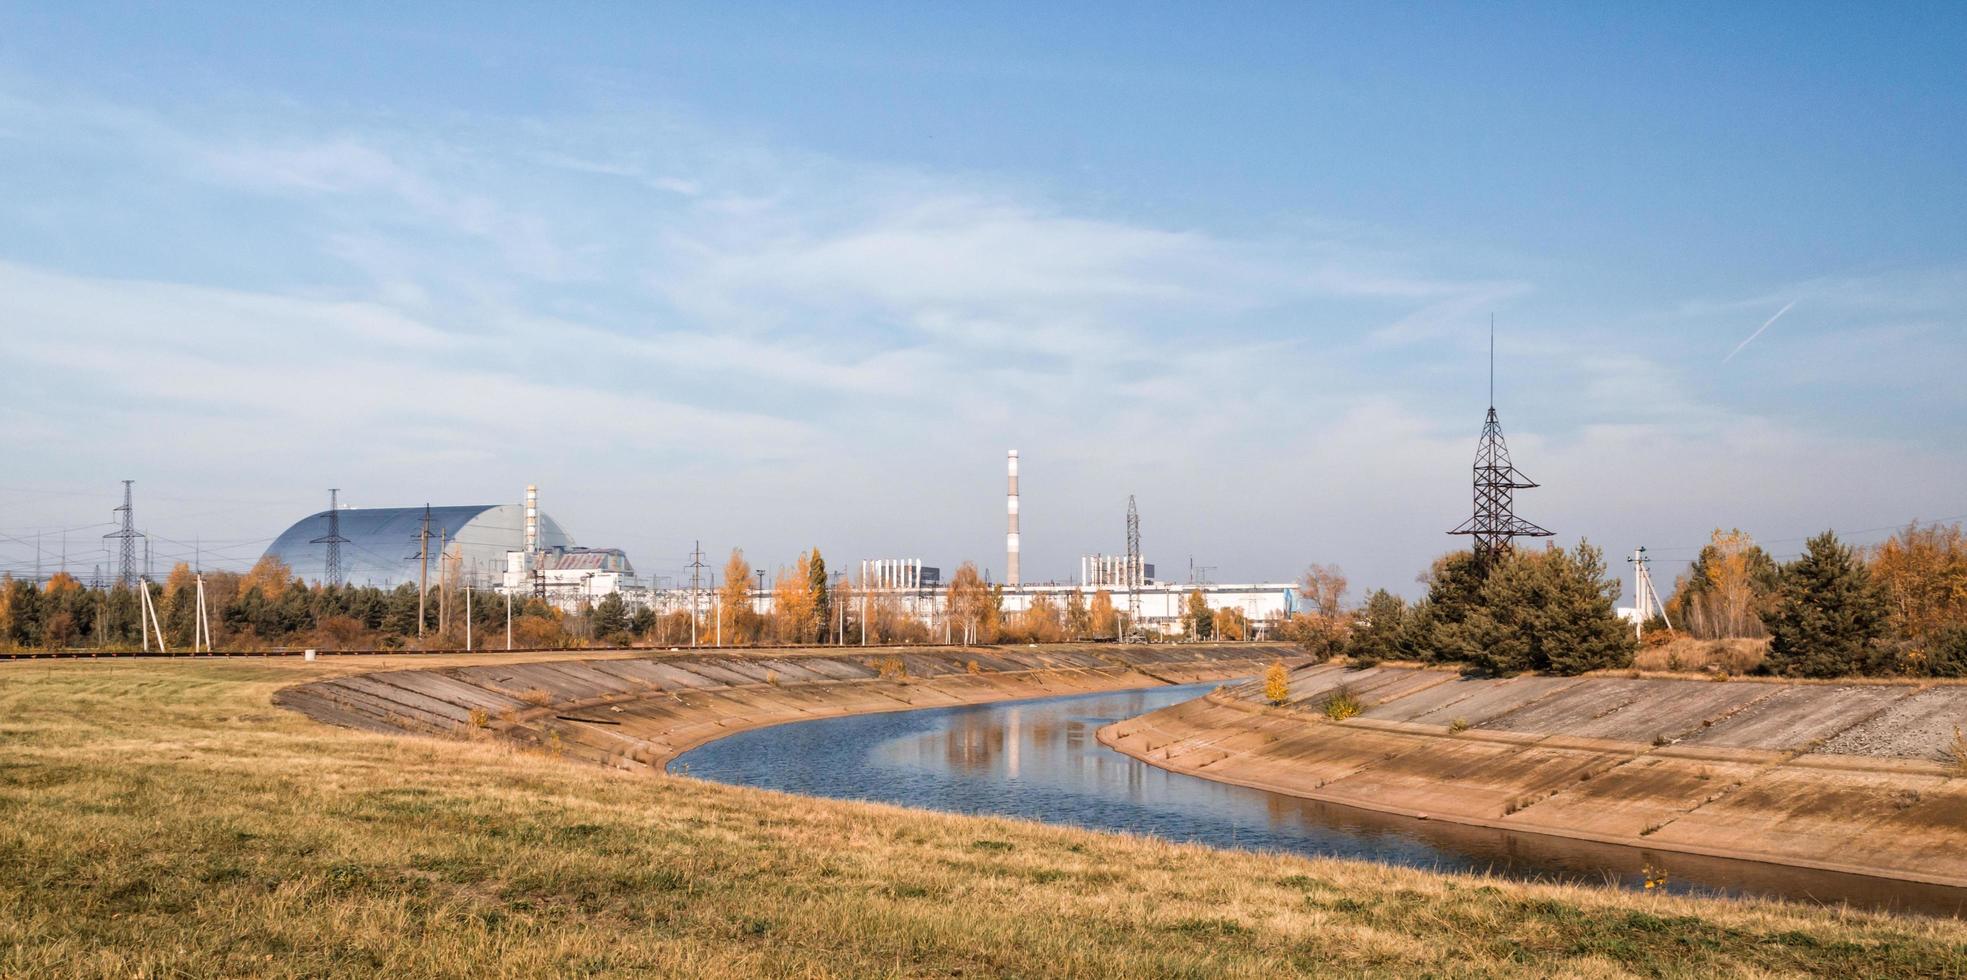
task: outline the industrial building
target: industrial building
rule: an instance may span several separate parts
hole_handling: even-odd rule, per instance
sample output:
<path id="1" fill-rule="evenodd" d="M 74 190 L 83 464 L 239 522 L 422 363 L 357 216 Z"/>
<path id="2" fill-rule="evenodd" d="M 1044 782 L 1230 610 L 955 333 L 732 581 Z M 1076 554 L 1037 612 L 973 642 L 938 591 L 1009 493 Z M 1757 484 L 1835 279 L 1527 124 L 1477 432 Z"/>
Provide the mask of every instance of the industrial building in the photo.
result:
<path id="1" fill-rule="evenodd" d="M 617 592 L 643 597 L 630 561 L 621 549 L 579 547 L 558 523 L 539 510 L 537 486 L 528 486 L 524 504 L 331 509 L 305 517 L 278 536 L 264 554 L 285 563 L 297 576 L 314 583 L 341 582 L 387 588 L 423 581 L 433 588 L 444 586 L 536 595 L 568 610 Z"/>
<path id="2" fill-rule="evenodd" d="M 509 552 L 525 550 L 525 509 L 519 504 L 368 508 L 342 508 L 332 514 L 341 541 L 333 546 L 316 541 L 330 535 L 330 510 L 306 516 L 279 535 L 263 554 L 286 564 L 298 577 L 317 584 L 332 581 L 328 571 L 331 550 L 338 550 L 345 583 L 389 588 L 418 581 L 423 570 L 418 559 L 426 514 L 429 520 L 428 580 L 433 587 L 440 581 L 446 562 L 455 568 L 458 583 L 486 589 L 496 584 L 507 566 Z M 538 515 L 538 539 L 545 548 L 573 549 L 574 541 L 552 518 Z"/>
<path id="3" fill-rule="evenodd" d="M 517 595 L 536 594 L 563 608 L 597 600 L 620 591 L 633 594 L 634 570 L 625 553 L 615 548 L 555 548 L 533 551 L 515 550 L 507 554 L 507 564 L 500 582 L 500 590 Z"/>

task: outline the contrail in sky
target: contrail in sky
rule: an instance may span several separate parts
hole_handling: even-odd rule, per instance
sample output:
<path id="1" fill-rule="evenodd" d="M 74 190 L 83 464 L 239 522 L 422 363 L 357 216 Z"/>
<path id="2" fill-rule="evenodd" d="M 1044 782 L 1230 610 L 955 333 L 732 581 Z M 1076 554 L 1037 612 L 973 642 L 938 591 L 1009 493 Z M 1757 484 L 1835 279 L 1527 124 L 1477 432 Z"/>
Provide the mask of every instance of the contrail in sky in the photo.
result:
<path id="1" fill-rule="evenodd" d="M 1724 358 L 1722 364 L 1726 363 L 1758 337 L 1795 305 L 1797 301 L 1793 300 L 1772 316 L 1759 328 L 1739 344 Z"/>

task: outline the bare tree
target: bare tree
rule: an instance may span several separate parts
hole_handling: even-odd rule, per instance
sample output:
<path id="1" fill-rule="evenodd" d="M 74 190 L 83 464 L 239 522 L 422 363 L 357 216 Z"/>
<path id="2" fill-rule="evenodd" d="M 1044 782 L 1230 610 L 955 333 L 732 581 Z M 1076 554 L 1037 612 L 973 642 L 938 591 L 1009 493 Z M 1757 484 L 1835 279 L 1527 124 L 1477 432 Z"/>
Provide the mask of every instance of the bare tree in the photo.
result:
<path id="1" fill-rule="evenodd" d="M 1329 618 L 1336 618 L 1342 615 L 1344 599 L 1348 588 L 1348 581 L 1342 569 L 1335 565 L 1313 564 L 1305 572 L 1303 582 L 1299 589 L 1301 595 L 1317 615 Z"/>

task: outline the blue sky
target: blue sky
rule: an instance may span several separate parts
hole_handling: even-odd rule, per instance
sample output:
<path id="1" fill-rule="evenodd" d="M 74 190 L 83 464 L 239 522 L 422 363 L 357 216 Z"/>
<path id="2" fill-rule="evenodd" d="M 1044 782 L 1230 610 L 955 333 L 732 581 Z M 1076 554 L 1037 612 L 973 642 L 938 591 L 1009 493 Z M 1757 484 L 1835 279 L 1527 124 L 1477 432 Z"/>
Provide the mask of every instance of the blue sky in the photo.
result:
<path id="1" fill-rule="evenodd" d="M 775 565 L 816 544 L 837 563 L 881 555 L 1002 568 L 1002 452 L 1023 451 L 1026 575 L 1067 577 L 1082 552 L 1118 550 L 1125 496 L 1140 497 L 1148 553 L 1167 572 L 1195 560 L 1220 581 L 1290 578 L 1311 561 L 1343 564 L 1357 584 L 1405 590 L 1467 510 L 1467 468 L 1484 403 L 1487 317 L 1502 328 L 1498 404 L 1520 466 L 1547 486 L 1522 495 L 1522 513 L 1573 538 L 1685 560 L 1713 526 L 1743 526 L 1781 552 L 1825 526 L 1868 540 L 1902 520 L 1967 515 L 1967 398 L 1958 380 L 1967 359 L 1967 16 L 1956 6 L 1399 6 L 887 5 L 534 8 L 463 4 L 406 12 L 389 7 L 0 5 L 0 323 L 10 395 L 0 405 L 0 566 L 22 568 L 36 529 L 75 528 L 77 563 L 92 560 L 120 478 L 132 477 L 163 556 L 206 541 L 214 563 L 240 563 L 335 485 L 356 505 L 504 501 L 538 481 L 548 509 L 584 543 L 623 545 L 647 572 L 673 572 L 695 539 Z M 1789 311 L 1731 359 L 1728 352 L 1784 307 Z"/>

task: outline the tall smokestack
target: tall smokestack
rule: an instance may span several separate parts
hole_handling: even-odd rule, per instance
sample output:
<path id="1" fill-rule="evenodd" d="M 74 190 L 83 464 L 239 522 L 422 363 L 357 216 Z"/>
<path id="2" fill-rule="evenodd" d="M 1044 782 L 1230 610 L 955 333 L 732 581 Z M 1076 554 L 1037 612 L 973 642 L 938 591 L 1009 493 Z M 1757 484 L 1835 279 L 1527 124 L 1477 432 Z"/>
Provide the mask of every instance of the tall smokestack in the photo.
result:
<path id="1" fill-rule="evenodd" d="M 1019 491 L 1018 487 L 1019 467 L 1019 452 L 1014 449 L 1008 451 L 1008 487 L 1007 510 L 1008 523 L 1007 544 L 1007 584 L 1014 587 L 1020 585 Z"/>
<path id="2" fill-rule="evenodd" d="M 526 491 L 524 535 L 524 543 L 529 565 L 539 548 L 538 503 L 538 486 L 529 484 Z"/>

